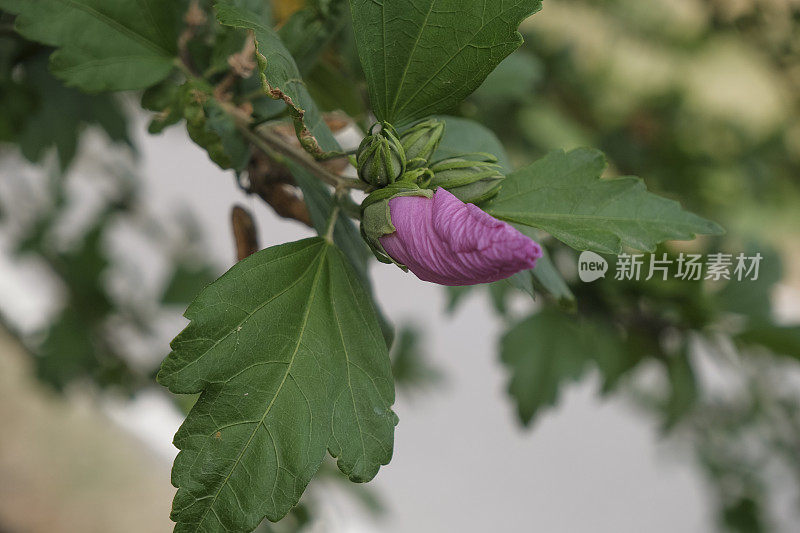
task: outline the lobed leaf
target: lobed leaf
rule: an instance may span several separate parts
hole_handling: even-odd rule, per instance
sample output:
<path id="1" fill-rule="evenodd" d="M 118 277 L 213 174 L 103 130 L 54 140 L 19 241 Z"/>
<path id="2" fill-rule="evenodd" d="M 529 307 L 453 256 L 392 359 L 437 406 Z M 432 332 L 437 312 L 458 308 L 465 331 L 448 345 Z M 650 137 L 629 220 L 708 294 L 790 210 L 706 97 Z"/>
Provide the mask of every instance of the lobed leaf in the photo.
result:
<path id="1" fill-rule="evenodd" d="M 359 55 L 367 80 L 374 111 L 379 119 L 399 124 L 445 111 L 459 103 L 479 86 L 501 61 L 520 46 L 524 40 L 517 29 L 522 20 L 541 9 L 541 0 L 351 0 L 353 23 Z"/>
<path id="2" fill-rule="evenodd" d="M 678 202 L 660 197 L 648 192 L 642 180 L 632 177 L 600 179 L 607 165 L 603 153 L 591 149 L 578 149 L 570 152 L 556 151 L 529 166 L 509 174 L 500 193 L 485 210 L 501 220 L 539 228 L 549 233 L 566 244 L 578 250 L 591 250 L 601 253 L 621 253 L 623 246 L 654 252 L 657 244 L 667 240 L 691 240 L 698 234 L 719 234 L 724 231 L 715 223 L 683 210 Z"/>
<path id="3" fill-rule="evenodd" d="M 392 411 L 394 389 L 389 358 L 371 302 L 343 254 L 323 239 L 315 238 L 266 249 L 245 259 L 201 293 L 185 312 L 191 323 L 172 343 L 173 352 L 167 357 L 157 378 L 175 394 L 203 393 L 174 438 L 180 451 L 173 468 L 172 482 L 178 488 L 171 517 L 177 522 L 176 531 L 250 531 L 265 517 L 276 522 L 296 504 L 328 451 L 338 459 L 339 468 L 354 481 L 368 481 L 391 459 L 396 416 Z"/>

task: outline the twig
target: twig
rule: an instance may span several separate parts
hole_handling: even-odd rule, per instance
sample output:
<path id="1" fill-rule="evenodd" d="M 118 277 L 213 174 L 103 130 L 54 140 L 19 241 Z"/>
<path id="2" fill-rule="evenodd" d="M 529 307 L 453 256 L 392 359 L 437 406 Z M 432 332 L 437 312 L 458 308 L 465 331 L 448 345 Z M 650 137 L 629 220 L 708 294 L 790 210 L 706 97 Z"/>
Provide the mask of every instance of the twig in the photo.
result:
<path id="1" fill-rule="evenodd" d="M 232 208 L 231 218 L 234 236 L 237 252 L 237 260 L 241 261 L 258 251 L 259 247 L 256 226 L 252 214 L 241 206 L 237 205 Z"/>

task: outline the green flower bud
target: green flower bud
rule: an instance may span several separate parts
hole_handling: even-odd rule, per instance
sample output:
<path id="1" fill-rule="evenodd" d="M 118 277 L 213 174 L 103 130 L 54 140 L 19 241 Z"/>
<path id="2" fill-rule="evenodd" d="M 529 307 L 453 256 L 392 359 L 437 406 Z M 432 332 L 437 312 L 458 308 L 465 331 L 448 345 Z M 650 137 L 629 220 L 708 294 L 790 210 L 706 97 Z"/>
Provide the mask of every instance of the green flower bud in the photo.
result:
<path id="1" fill-rule="evenodd" d="M 362 237 L 378 260 L 388 264 L 396 264 L 405 270 L 405 266 L 394 261 L 386 252 L 378 240 L 385 235 L 394 233 L 396 230 L 392 223 L 389 202 L 393 198 L 403 196 L 421 196 L 429 198 L 433 198 L 433 191 L 419 187 L 415 182 L 407 180 L 405 178 L 384 188 L 378 189 L 365 198 L 361 206 L 361 225 L 360 229 Z"/>
<path id="2" fill-rule="evenodd" d="M 400 139 L 405 150 L 407 159 L 414 162 L 412 168 L 416 168 L 426 166 L 438 148 L 445 131 L 445 123 L 441 121 L 433 119 L 428 119 L 417 124 L 412 127 L 403 134 Z"/>
<path id="3" fill-rule="evenodd" d="M 446 159 L 438 162 L 431 166 L 434 176 L 429 185 L 432 188 L 442 187 L 462 201 L 466 203 L 480 204 L 496 196 L 502 187 L 505 177 L 502 172 L 502 168 L 494 157 L 489 154 L 476 154 L 480 159 L 468 159 L 471 155 Z"/>
<path id="4" fill-rule="evenodd" d="M 373 132 L 378 123 L 371 128 L 368 136 L 362 141 L 356 156 L 358 174 L 361 180 L 370 185 L 380 188 L 392 184 L 402 176 L 406 169 L 406 161 L 405 152 L 391 125 L 383 123 L 381 131 L 377 133 Z"/>

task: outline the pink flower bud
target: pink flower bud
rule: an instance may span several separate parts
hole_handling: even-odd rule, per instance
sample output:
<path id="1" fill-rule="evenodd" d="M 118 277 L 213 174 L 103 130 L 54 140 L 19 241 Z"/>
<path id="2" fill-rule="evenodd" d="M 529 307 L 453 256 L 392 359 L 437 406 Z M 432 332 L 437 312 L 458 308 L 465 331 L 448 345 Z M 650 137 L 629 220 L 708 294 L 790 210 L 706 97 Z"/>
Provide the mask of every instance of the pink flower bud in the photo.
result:
<path id="1" fill-rule="evenodd" d="M 432 198 L 417 196 L 394 197 L 389 203 L 391 219 L 396 231 L 380 238 L 380 243 L 388 254 L 397 262 L 406 266 L 421 280 L 452 286 L 469 285 L 492 282 L 507 278 L 520 271 L 533 268 L 542 252 L 538 244 L 511 226 L 490 216 L 474 205 L 463 203 L 447 190 L 439 188 Z"/>

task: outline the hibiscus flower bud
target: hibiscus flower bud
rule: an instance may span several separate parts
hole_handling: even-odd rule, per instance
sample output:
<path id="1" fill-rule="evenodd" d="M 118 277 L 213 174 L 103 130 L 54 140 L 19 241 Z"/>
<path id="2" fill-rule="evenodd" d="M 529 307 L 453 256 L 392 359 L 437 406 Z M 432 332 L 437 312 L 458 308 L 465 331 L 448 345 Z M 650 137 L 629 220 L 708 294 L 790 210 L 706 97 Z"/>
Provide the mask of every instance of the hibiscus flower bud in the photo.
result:
<path id="1" fill-rule="evenodd" d="M 368 135 L 361 143 L 356 156 L 358 174 L 361 180 L 372 186 L 380 188 L 393 183 L 402 176 L 406 169 L 406 159 L 405 152 L 393 129 L 389 124 L 383 123 L 378 133 L 373 133 L 377 124 L 373 126 Z"/>
<path id="2" fill-rule="evenodd" d="M 438 148 L 445 131 L 445 122 L 433 119 L 428 119 L 418 123 L 406 131 L 400 138 L 403 147 L 404 147 L 407 159 L 411 168 L 425 167 Z"/>
<path id="3" fill-rule="evenodd" d="M 440 187 L 446 189 L 463 202 L 468 203 L 479 204 L 493 198 L 500 190 L 505 177 L 500 166 L 495 158 L 489 154 L 476 154 L 480 159 L 470 159 L 470 155 L 451 158 L 440 161 L 431 166 L 434 176 L 430 183 L 431 188 Z"/>
<path id="4" fill-rule="evenodd" d="M 372 250 L 379 249 L 383 262 L 393 262 L 411 271 L 422 280 L 450 286 L 471 285 L 496 281 L 507 278 L 520 271 L 533 268 L 543 252 L 538 244 L 511 226 L 492 217 L 474 205 L 463 203 L 447 190 L 440 188 L 432 196 L 420 188 L 416 194 L 385 195 L 362 208 L 362 229 L 376 245 Z"/>

